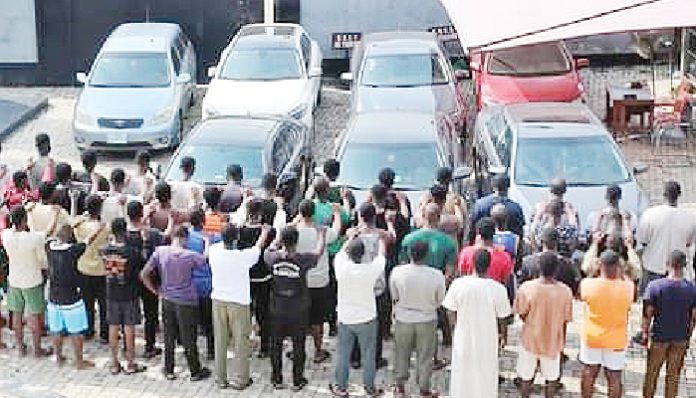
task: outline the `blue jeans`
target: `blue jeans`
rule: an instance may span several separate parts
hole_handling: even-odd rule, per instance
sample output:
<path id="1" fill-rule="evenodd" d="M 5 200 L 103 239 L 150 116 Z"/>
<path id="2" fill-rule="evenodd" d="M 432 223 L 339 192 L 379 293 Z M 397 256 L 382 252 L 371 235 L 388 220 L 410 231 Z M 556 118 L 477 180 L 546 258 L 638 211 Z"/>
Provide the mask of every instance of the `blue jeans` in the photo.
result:
<path id="1" fill-rule="evenodd" d="M 350 325 L 339 323 L 338 328 L 338 352 L 335 377 L 338 388 L 343 390 L 347 389 L 351 353 L 357 337 L 360 348 L 363 373 L 363 384 L 369 389 L 374 389 L 375 385 L 376 364 L 374 359 L 377 339 L 377 320 L 376 318 L 366 323 L 356 324 Z"/>

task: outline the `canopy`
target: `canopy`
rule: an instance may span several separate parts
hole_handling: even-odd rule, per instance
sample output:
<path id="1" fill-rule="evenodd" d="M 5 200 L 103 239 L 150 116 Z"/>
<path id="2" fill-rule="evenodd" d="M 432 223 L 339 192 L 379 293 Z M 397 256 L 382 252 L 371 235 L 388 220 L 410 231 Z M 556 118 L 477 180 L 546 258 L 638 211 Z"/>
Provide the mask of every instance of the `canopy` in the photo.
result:
<path id="1" fill-rule="evenodd" d="M 494 1 L 468 0 L 441 0 L 451 19 L 458 33 L 463 46 L 471 50 L 490 50 L 599 34 L 692 26 L 696 26 L 696 0 L 573 0 L 569 1 L 549 0 L 514 0 Z"/>

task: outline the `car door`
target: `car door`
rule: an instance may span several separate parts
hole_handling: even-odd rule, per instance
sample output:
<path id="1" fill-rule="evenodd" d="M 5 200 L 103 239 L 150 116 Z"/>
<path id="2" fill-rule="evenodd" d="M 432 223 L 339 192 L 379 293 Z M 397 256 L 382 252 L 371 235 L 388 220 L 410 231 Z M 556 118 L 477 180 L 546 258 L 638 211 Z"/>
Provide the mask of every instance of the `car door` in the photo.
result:
<path id="1" fill-rule="evenodd" d="M 186 110 L 187 104 L 185 97 L 186 88 L 186 84 L 180 83 L 178 81 L 178 77 L 182 72 L 182 64 L 181 57 L 177 49 L 175 44 L 170 45 L 170 58 L 172 66 L 173 72 L 173 85 L 175 92 L 175 96 L 177 103 L 178 111 L 182 112 Z"/>
<path id="2" fill-rule="evenodd" d="M 179 41 L 182 49 L 183 57 L 183 63 L 185 66 L 185 71 L 190 75 L 191 79 L 187 89 L 187 93 L 188 97 L 191 101 L 189 105 L 192 105 L 196 86 L 197 72 L 197 62 L 195 49 L 192 43 L 182 30 L 179 37 Z"/>

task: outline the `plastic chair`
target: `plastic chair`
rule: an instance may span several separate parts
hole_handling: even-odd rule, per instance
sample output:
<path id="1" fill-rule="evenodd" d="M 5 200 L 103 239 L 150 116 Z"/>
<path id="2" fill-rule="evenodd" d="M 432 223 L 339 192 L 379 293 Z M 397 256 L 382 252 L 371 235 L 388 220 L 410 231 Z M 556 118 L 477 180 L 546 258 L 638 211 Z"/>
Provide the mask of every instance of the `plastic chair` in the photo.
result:
<path id="1" fill-rule="evenodd" d="M 683 144 L 687 143 L 689 136 L 693 130 L 691 116 L 689 110 L 690 103 L 694 89 L 693 85 L 687 81 L 682 81 L 677 90 L 674 100 L 669 102 L 656 102 L 654 112 L 653 130 L 651 134 L 651 141 L 658 149 L 662 143 Z"/>

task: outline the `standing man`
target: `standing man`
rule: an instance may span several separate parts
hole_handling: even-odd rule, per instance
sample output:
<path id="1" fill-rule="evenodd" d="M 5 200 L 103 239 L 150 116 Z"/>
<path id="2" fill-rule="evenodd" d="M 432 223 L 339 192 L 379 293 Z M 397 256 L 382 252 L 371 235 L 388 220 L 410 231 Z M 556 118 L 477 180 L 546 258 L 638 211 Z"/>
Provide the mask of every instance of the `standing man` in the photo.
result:
<path id="1" fill-rule="evenodd" d="M 476 244 L 464 248 L 459 255 L 459 260 L 458 269 L 460 274 L 465 275 L 472 274 L 475 270 L 475 257 L 477 252 L 481 249 L 487 250 L 490 254 L 490 263 L 487 269 L 487 276 L 495 280 L 504 285 L 508 282 L 513 269 L 513 265 L 511 257 L 504 249 L 495 245 L 493 241 L 496 231 L 496 225 L 492 218 L 486 217 L 479 220 L 476 226 L 478 241 Z"/>
<path id="2" fill-rule="evenodd" d="M 525 224 L 525 220 L 522 208 L 519 204 L 508 198 L 508 192 L 510 185 L 509 177 L 505 175 L 497 175 L 492 178 L 493 193 L 476 201 L 470 215 L 470 226 L 475 226 L 481 218 L 490 216 L 491 208 L 496 204 L 501 203 L 505 206 L 508 219 L 507 226 L 510 230 L 521 238 L 523 238 L 523 228 Z M 471 227 L 468 238 L 469 243 L 473 243 L 476 236 L 476 231 Z"/>
<path id="3" fill-rule="evenodd" d="M 696 321 L 696 288 L 694 284 L 684 278 L 684 269 L 687 264 L 687 259 L 685 253 L 678 251 L 673 251 L 670 256 L 668 266 L 668 277 L 649 282 L 644 295 L 644 312 L 642 324 L 642 334 L 643 344 L 648 346 L 648 356 L 643 391 L 643 398 L 652 398 L 655 393 L 657 382 L 662 365 L 666 362 L 665 392 L 665 398 L 674 398 L 678 395 L 679 379 Z"/>
<path id="4" fill-rule="evenodd" d="M 219 204 L 220 211 L 224 213 L 231 213 L 237 211 L 241 204 L 243 199 L 243 189 L 242 185 L 243 175 L 243 170 L 241 166 L 237 164 L 232 164 L 227 167 L 227 184 L 223 190 L 222 193 Z"/>
<path id="5" fill-rule="evenodd" d="M 21 357 L 25 355 L 27 348 L 24 343 L 23 322 L 25 314 L 32 333 L 34 356 L 39 357 L 46 356 L 51 353 L 41 348 L 42 329 L 41 318 L 44 311 L 44 289 L 42 273 L 42 267 L 47 261 L 44 246 L 46 238 L 45 233 L 29 231 L 27 223 L 27 214 L 24 208 L 16 205 L 11 211 L 10 216 L 12 227 L 1 231 L 2 243 L 6 250 L 9 262 L 7 306 L 12 315 L 12 327 L 15 333 L 16 345 Z"/>
<path id="6" fill-rule="evenodd" d="M 40 133 L 35 136 L 35 146 L 39 155 L 37 159 L 29 158 L 27 169 L 30 187 L 34 190 L 38 189 L 40 183 L 43 182 L 55 183 L 55 160 L 50 156 L 51 148 L 51 144 L 49 135 L 45 133 Z"/>
<path id="7" fill-rule="evenodd" d="M 101 220 L 109 225 L 115 218 L 125 218 L 126 214 L 125 207 L 127 203 L 127 197 L 123 190 L 125 186 L 125 180 L 126 176 L 125 171 L 121 168 L 116 168 L 112 170 L 110 177 L 110 190 L 103 202 L 102 209 Z"/>
<path id="8" fill-rule="evenodd" d="M 172 193 L 171 202 L 173 208 L 182 211 L 187 211 L 203 203 L 203 187 L 193 180 L 196 162 L 194 158 L 185 155 L 180 162 L 180 168 L 182 176 L 182 181 L 171 182 L 171 189 Z"/>
<path id="9" fill-rule="evenodd" d="M 440 207 L 433 203 L 428 203 L 424 209 L 424 223 L 423 227 L 410 233 L 404 237 L 401 246 L 401 258 L 407 261 L 410 247 L 415 241 L 425 241 L 428 245 L 428 252 L 426 263 L 430 266 L 439 270 L 448 277 L 454 276 L 454 267 L 456 263 L 457 253 L 457 243 L 452 237 L 438 229 L 440 221 Z"/>
<path id="10" fill-rule="evenodd" d="M 437 397 L 438 393 L 431 391 L 431 378 L 433 367 L 432 359 L 437 349 L 437 331 L 438 309 L 445 296 L 445 279 L 443 274 L 437 270 L 428 266 L 425 261 L 429 251 L 427 242 L 417 241 L 410 246 L 409 252 L 411 263 L 404 265 L 398 266 L 392 271 L 390 281 L 390 291 L 392 300 L 394 304 L 393 310 L 395 321 L 394 327 L 395 353 L 395 363 L 394 376 L 396 385 L 394 393 L 398 396 L 406 396 L 405 385 L 408 380 L 410 359 L 415 348 L 417 354 L 416 381 L 419 386 L 421 397 Z"/>
<path id="11" fill-rule="evenodd" d="M 572 320 L 572 292 L 569 288 L 555 279 L 558 267 L 558 258 L 555 253 L 547 251 L 538 256 L 538 260 L 541 273 L 539 278 L 526 282 L 520 286 L 516 296 L 514 308 L 516 312 L 524 322 L 521 340 L 522 344 L 517 363 L 517 373 L 521 380 L 521 394 L 523 398 L 528 398 L 531 394 L 534 377 L 538 366 L 546 382 L 545 393 L 546 398 L 554 397 L 558 392 L 561 364 L 561 354 L 565 344 L 565 325 Z"/>
<path id="12" fill-rule="evenodd" d="M 632 281 L 623 280 L 619 265 L 619 255 L 612 250 L 605 250 L 600 257 L 600 276 L 596 278 L 587 278 L 582 281 L 580 287 L 580 298 L 586 304 L 581 341 L 579 360 L 583 365 L 581 384 L 581 398 L 591 398 L 593 394 L 594 384 L 599 372 L 603 367 L 607 381 L 609 398 L 617 398 L 622 396 L 622 371 L 625 365 L 626 355 L 628 318 L 634 295 L 634 286 Z"/>
<path id="13" fill-rule="evenodd" d="M 452 322 L 455 326 L 452 353 L 451 375 L 457 375 L 450 380 L 450 397 L 490 398 L 498 396 L 498 368 L 499 330 L 501 321 L 511 315 L 511 309 L 506 290 L 503 285 L 487 277 L 492 255 L 486 250 L 482 249 L 477 251 L 474 257 L 475 274 L 458 278 L 451 284 L 442 305 L 449 310 Z"/>
<path id="14" fill-rule="evenodd" d="M 251 331 L 251 313 L 250 308 L 251 300 L 249 270 L 258 262 L 269 231 L 268 227 L 263 227 L 255 246 L 242 250 L 238 250 L 239 229 L 232 224 L 227 224 L 224 228 L 222 235 L 222 242 L 212 245 L 209 250 L 209 261 L 212 272 L 212 305 L 215 348 L 215 360 L 216 384 L 222 389 L 229 387 L 239 391 L 243 390 L 253 383 L 249 376 L 249 372 L 251 349 L 249 339 Z M 230 339 L 234 355 L 232 364 L 233 382 L 228 384 L 227 365 L 227 352 L 230 345 Z"/>
<path id="15" fill-rule="evenodd" d="M 367 394 L 373 396 L 381 395 L 382 390 L 376 388 L 375 383 L 376 363 L 374 359 L 377 340 L 377 308 L 374 296 L 374 288 L 377 281 L 384 276 L 386 261 L 385 253 L 386 249 L 384 241 L 380 241 L 377 255 L 371 262 L 362 262 L 366 251 L 362 238 L 353 238 L 344 244 L 344 248 L 338 253 L 335 259 L 335 269 L 338 286 L 337 307 L 338 323 L 338 350 L 336 364 L 336 384 L 331 386 L 332 393 L 336 396 L 347 397 L 350 357 L 357 337 L 360 346 L 363 371 L 363 382 Z"/>
<path id="16" fill-rule="evenodd" d="M 174 373 L 174 352 L 178 338 L 183 346 L 192 381 L 199 381 L 208 378 L 211 373 L 209 369 L 200 365 L 198 349 L 196 343 L 198 319 L 198 295 L 193 280 L 193 271 L 197 268 L 203 268 L 207 266 L 205 256 L 184 248 L 188 237 L 188 228 L 180 226 L 175 229 L 171 245 L 158 247 L 140 274 L 141 279 L 148 290 L 162 299 L 162 306 L 165 340 L 164 374 L 167 380 L 173 380 L 177 377 Z M 160 283 L 156 285 L 154 276 L 156 272 L 159 276 Z"/>

